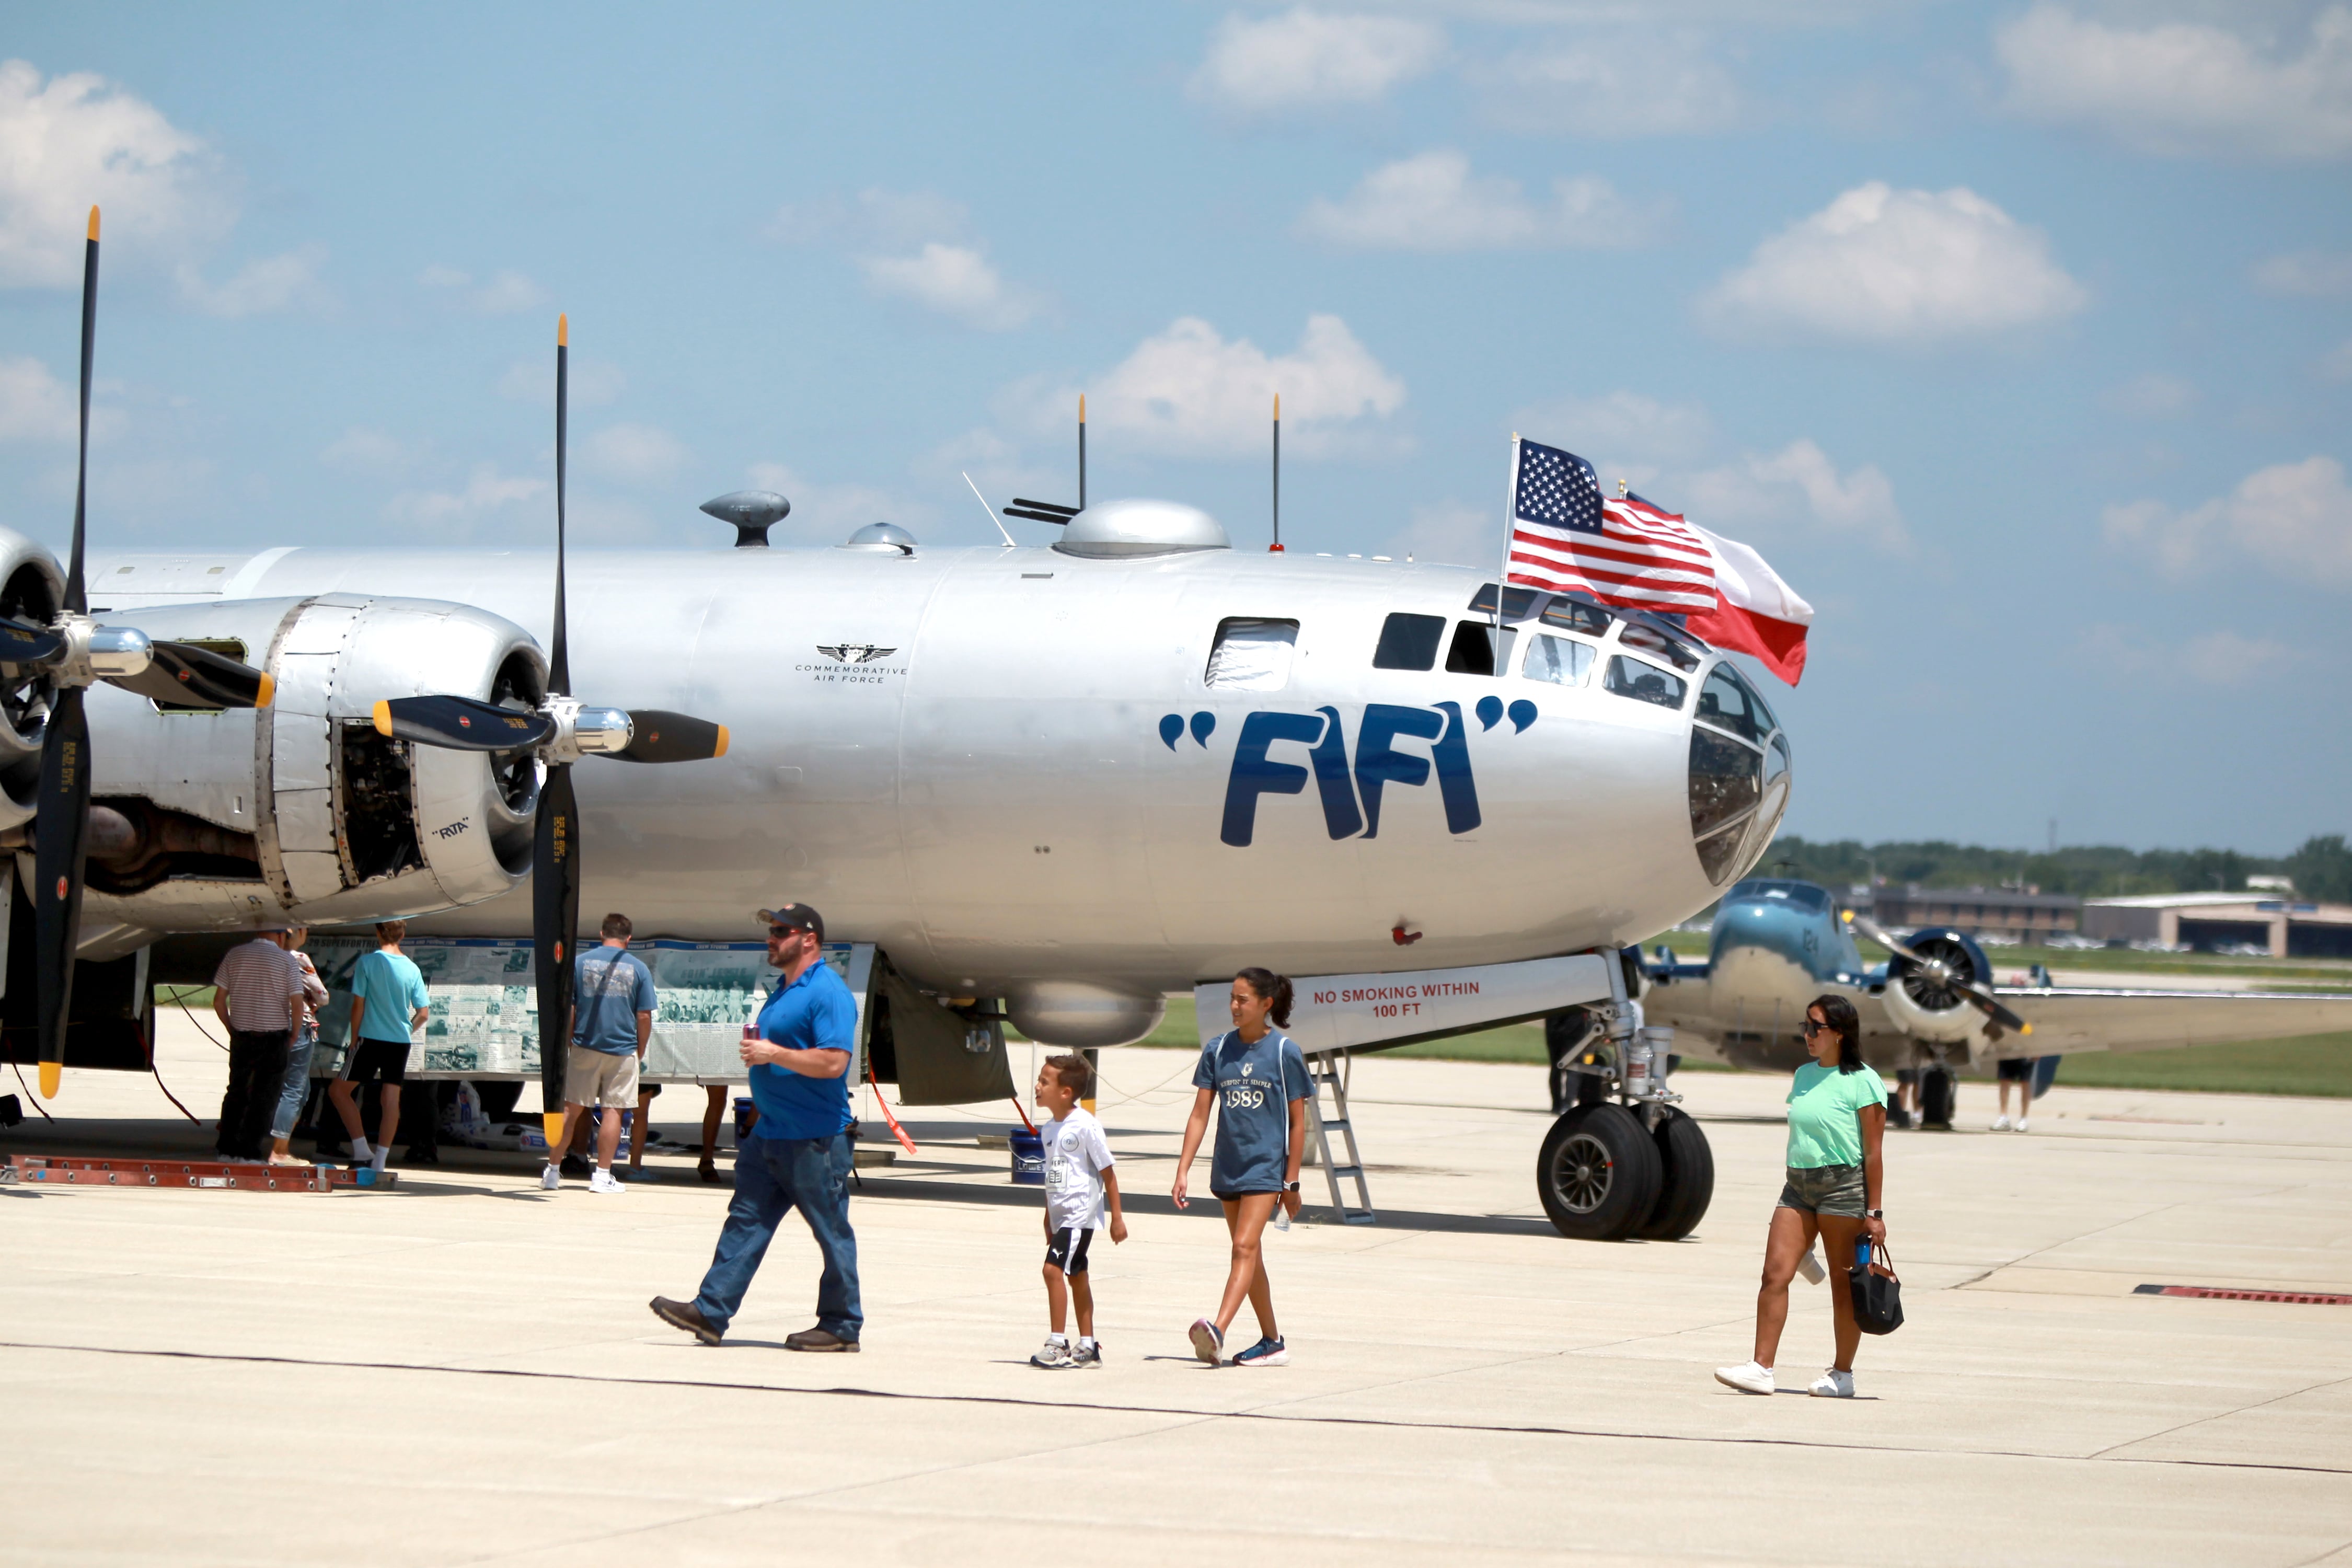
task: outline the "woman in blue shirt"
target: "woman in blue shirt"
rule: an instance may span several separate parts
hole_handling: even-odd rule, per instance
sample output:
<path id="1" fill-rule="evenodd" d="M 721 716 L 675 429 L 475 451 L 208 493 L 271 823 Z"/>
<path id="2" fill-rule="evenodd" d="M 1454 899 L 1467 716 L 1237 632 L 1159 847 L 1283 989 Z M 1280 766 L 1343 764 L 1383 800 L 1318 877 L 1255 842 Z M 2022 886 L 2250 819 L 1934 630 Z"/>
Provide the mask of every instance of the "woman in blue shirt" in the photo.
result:
<path id="1" fill-rule="evenodd" d="M 1826 994 L 1808 1006 L 1804 1041 L 1814 1060 L 1797 1068 L 1790 1094 L 1786 1183 L 1772 1217 L 1758 1306 L 1754 1358 L 1744 1366 L 1717 1368 L 1717 1380 L 1744 1392 L 1769 1394 L 1775 1391 L 1773 1364 L 1786 1316 L 1789 1282 L 1800 1267 L 1817 1283 L 1822 1272 L 1810 1250 L 1818 1234 L 1832 1263 L 1843 1271 L 1862 1237 L 1880 1247 L 1886 1237 L 1882 1208 L 1882 1147 L 1887 1096 L 1883 1081 L 1862 1059 L 1859 1017 L 1850 999 Z M 1842 1279 L 1832 1290 L 1836 1361 L 1809 1390 L 1820 1397 L 1853 1396 L 1853 1360 L 1861 1336 Z"/>
<path id="2" fill-rule="evenodd" d="M 1248 968 L 1235 975 L 1228 1001 L 1234 1027 L 1204 1047 L 1194 1076 L 1197 1095 L 1183 1137 L 1171 1195 L 1178 1208 L 1188 1206 L 1188 1175 L 1214 1105 L 1218 1111 L 1210 1189 L 1222 1203 L 1233 1246 L 1228 1279 L 1217 1318 L 1196 1320 L 1189 1332 L 1195 1353 L 1209 1365 L 1219 1364 L 1225 1334 L 1246 1296 L 1262 1330 L 1260 1341 L 1233 1358 L 1236 1366 L 1286 1365 L 1286 1349 L 1276 1324 L 1262 1254 L 1262 1236 L 1278 1204 L 1294 1218 L 1300 1208 L 1298 1180 L 1309 1079 L 1300 1047 L 1278 1031 L 1288 1023 L 1294 995 L 1289 980 L 1262 968 Z"/>

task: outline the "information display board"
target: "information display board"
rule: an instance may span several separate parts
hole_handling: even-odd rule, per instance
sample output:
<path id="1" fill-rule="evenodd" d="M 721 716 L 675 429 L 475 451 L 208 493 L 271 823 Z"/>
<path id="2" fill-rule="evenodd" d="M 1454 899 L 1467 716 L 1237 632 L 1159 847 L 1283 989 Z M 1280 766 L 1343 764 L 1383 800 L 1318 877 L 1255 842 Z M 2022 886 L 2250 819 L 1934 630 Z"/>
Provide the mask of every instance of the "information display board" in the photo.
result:
<path id="1" fill-rule="evenodd" d="M 411 1079 L 537 1079 L 541 1068 L 531 945 L 527 940 L 410 937 L 401 950 L 418 965 L 428 991 L 431 1015 L 412 1050 L 407 1071 Z M 742 1031 L 779 977 L 761 942 L 702 942 L 650 939 L 630 943 L 630 951 L 653 972 L 657 1005 L 641 1079 L 655 1082 L 744 1082 L 740 1047 Z M 325 1078 L 340 1069 L 352 1002 L 350 975 L 361 957 L 377 947 L 372 937 L 315 936 L 305 944 L 331 995 L 320 1017 L 321 1045 L 312 1072 Z M 856 1057 L 850 1072 L 853 1085 L 864 1079 L 868 994 L 873 965 L 873 943 L 827 943 L 824 960 L 846 982 L 857 1006 Z"/>

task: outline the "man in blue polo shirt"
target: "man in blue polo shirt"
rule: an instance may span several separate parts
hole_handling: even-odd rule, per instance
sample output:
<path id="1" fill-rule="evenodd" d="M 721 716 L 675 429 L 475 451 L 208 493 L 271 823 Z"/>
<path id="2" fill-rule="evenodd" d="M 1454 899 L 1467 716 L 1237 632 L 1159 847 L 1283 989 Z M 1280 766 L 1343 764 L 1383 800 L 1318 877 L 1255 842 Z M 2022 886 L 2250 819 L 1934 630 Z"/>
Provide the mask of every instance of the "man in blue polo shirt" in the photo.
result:
<path id="1" fill-rule="evenodd" d="M 785 1213 L 798 1206 L 824 1258 L 815 1327 L 786 1336 L 786 1348 L 804 1352 L 856 1352 L 862 1322 L 855 1242 L 847 1214 L 851 1114 L 847 1076 L 856 1047 L 856 1005 L 846 986 L 823 960 L 824 923 L 816 911 L 802 903 L 758 911 L 768 929 L 769 960 L 782 973 L 756 1020 L 758 1037 L 742 1045 L 759 1120 L 738 1149 L 734 1194 L 711 1265 L 693 1302 L 656 1297 L 649 1303 L 656 1316 L 713 1346 L 721 1342 Z"/>

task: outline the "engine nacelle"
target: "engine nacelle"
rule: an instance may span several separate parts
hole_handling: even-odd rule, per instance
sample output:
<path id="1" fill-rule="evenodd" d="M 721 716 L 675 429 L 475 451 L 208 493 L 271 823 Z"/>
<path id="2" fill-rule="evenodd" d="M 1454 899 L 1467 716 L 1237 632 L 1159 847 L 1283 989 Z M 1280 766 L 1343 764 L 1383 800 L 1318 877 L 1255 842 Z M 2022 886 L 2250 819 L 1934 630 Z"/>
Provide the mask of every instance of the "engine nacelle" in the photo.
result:
<path id="1" fill-rule="evenodd" d="M 47 699 L 37 688 L 27 690 L 23 669 L 0 663 L 0 830 L 16 826 L 33 816 L 38 784 L 39 755 L 47 712 Z M 11 530 L 0 527 L 0 614 L 45 626 L 52 622 L 62 602 L 63 574 L 45 548 Z"/>
<path id="2" fill-rule="evenodd" d="M 1915 1039 L 1939 1044 L 1968 1044 L 1973 1051 L 1984 1042 L 1990 1020 L 1963 994 L 1937 983 L 1935 977 L 1906 959 L 1895 957 L 1890 963 L 1884 1000 L 1891 1022 Z M 1927 959 L 1948 965 L 1958 975 L 1986 988 L 1992 984 L 1993 968 L 1979 944 L 1965 933 L 1948 927 L 1919 931 L 1906 940 L 1913 951 Z"/>
<path id="3" fill-rule="evenodd" d="M 89 696 L 94 774 L 93 844 L 85 903 L 84 953 L 94 956 L 139 945 L 152 932 L 236 930 L 280 917 L 325 925 L 399 918 L 496 898 L 528 874 L 541 765 L 528 753 L 479 754 L 412 745 L 377 733 L 373 704 L 386 698 L 443 692 L 535 708 L 545 695 L 545 661 L 523 628 L 471 605 L 332 594 L 305 599 L 221 601 L 122 612 L 113 618 L 158 637 L 197 642 L 265 668 L 276 684 L 271 706 L 257 711 L 175 710 L 103 685 Z M 120 816 L 97 833 L 100 809 Z"/>

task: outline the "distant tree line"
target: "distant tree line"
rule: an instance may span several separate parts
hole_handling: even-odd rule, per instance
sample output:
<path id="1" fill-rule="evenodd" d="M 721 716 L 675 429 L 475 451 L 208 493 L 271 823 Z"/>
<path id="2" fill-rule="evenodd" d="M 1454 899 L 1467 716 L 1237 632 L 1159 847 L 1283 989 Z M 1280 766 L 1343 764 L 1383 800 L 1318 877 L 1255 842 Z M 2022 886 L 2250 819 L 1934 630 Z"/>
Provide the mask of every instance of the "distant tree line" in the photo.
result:
<path id="1" fill-rule="evenodd" d="M 2168 892 L 2244 890 L 2248 876 L 2290 876 L 2299 898 L 2352 902 L 2352 847 L 2341 834 L 2313 837 L 2290 856 L 2273 858 L 2221 849 L 2135 851 L 2118 847 L 2069 847 L 2052 854 L 1965 846 L 1941 841 L 1895 841 L 1868 845 L 1852 839 L 1822 844 L 1787 835 L 1775 840 L 1755 874 L 1800 878 L 1838 889 L 1880 878 L 1889 884 L 1952 887 L 2032 885 L 2045 891 L 2095 897 Z"/>

